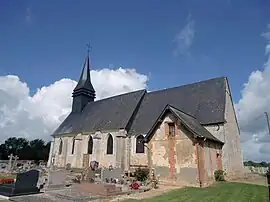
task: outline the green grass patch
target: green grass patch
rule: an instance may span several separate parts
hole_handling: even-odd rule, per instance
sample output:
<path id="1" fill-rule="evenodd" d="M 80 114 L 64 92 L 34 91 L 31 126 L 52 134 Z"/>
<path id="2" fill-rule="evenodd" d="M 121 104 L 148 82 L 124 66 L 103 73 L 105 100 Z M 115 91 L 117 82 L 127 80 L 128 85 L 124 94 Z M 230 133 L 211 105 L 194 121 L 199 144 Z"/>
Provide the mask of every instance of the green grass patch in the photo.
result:
<path id="1" fill-rule="evenodd" d="M 265 186 L 248 184 L 240 183 L 224 182 L 220 182 L 210 187 L 204 188 L 199 188 L 189 187 L 171 191 L 165 194 L 148 199 L 140 200 L 142 202 L 161 202 L 165 201 L 174 202 L 211 202 L 209 201 L 216 202 L 265 202 L 269 201 L 268 188 Z M 128 200 L 124 202 L 135 202 L 138 200 Z"/>

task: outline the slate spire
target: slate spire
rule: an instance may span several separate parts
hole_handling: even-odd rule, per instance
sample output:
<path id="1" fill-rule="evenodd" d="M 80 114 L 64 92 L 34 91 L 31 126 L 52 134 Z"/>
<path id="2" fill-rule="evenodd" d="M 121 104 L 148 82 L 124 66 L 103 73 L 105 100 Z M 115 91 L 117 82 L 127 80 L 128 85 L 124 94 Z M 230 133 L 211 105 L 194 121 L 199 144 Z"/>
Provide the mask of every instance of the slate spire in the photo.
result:
<path id="1" fill-rule="evenodd" d="M 91 82 L 90 73 L 90 62 L 89 53 L 86 57 L 85 61 L 81 74 L 80 78 L 77 85 L 73 91 L 73 96 L 72 94 L 73 99 L 72 112 L 82 112 L 84 108 L 89 102 L 93 102 L 95 98 L 95 91 Z"/>

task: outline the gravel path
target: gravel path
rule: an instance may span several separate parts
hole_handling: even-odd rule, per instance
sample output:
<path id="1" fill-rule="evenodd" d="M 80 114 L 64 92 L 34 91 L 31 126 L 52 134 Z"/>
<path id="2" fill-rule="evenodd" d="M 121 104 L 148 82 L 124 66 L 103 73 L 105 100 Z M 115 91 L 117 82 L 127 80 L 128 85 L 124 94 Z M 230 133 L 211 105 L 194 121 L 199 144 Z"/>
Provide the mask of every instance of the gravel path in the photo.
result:
<path id="1" fill-rule="evenodd" d="M 76 191 L 77 190 L 71 189 L 63 189 L 61 190 L 48 191 L 45 193 L 38 194 L 34 195 L 22 196 L 17 197 L 13 197 L 10 201 L 21 202 L 74 202 L 72 201 L 81 202 L 85 202 L 92 201 L 98 198 L 96 197 L 98 196 L 91 196 L 91 195 Z"/>

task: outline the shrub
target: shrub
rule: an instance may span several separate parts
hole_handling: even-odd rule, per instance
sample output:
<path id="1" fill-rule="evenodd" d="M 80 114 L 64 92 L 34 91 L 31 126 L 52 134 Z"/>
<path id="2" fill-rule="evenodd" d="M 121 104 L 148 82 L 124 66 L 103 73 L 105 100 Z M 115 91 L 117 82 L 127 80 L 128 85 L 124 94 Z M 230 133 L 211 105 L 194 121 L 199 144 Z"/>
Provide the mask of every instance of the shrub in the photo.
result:
<path id="1" fill-rule="evenodd" d="M 146 181 L 148 177 L 149 173 L 149 169 L 147 168 L 140 168 L 140 167 L 136 169 L 134 174 L 134 178 L 135 176 L 136 180 L 141 181 Z"/>
<path id="2" fill-rule="evenodd" d="M 225 181 L 224 175 L 224 171 L 222 170 L 217 170 L 214 172 L 215 180 L 218 181 Z"/>

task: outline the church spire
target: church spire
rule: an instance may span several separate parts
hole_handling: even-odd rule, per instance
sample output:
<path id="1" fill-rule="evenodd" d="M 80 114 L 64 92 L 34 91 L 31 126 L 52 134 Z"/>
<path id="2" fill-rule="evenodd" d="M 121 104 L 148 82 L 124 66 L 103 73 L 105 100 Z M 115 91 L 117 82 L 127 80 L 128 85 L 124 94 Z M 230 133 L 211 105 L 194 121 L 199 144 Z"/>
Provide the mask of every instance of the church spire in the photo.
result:
<path id="1" fill-rule="evenodd" d="M 87 103 L 92 102 L 94 101 L 95 97 L 95 91 L 91 82 L 90 73 L 90 66 L 89 49 L 87 54 L 83 68 L 81 74 L 80 78 L 77 85 L 73 91 L 73 96 L 72 94 L 73 99 L 72 112 L 82 112 L 82 111 L 87 104 Z"/>

